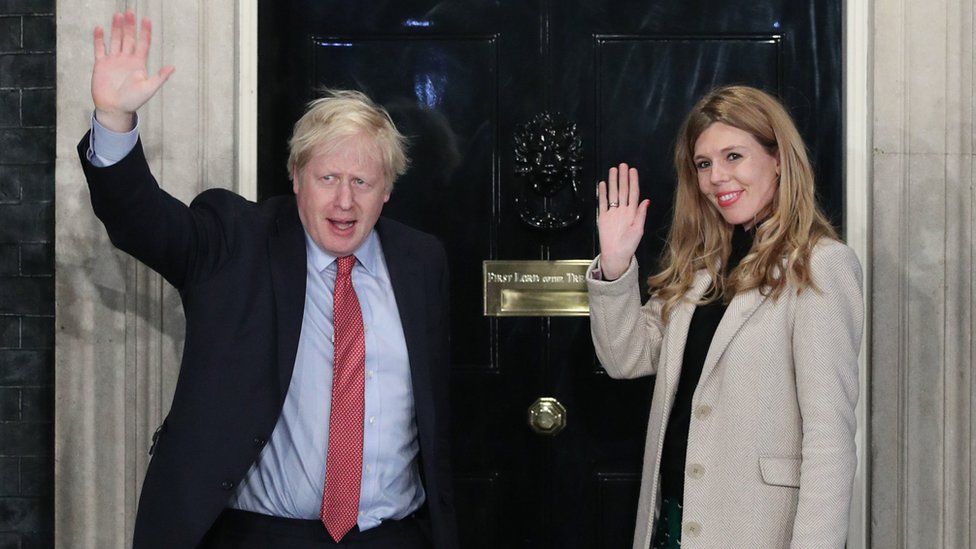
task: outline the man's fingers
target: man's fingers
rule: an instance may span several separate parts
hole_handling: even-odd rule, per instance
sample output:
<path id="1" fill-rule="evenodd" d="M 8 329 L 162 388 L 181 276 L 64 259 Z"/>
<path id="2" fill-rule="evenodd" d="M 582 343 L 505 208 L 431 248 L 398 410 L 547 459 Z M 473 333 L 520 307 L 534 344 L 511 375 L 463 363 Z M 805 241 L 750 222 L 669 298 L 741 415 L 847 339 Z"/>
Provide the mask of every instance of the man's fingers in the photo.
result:
<path id="1" fill-rule="evenodd" d="M 113 15 L 110 39 L 110 46 L 109 55 L 116 55 L 120 53 L 122 41 L 122 23 L 123 17 L 121 13 L 117 13 Z"/>
<path id="2" fill-rule="evenodd" d="M 147 58 L 151 42 L 152 29 L 150 20 L 147 18 L 143 18 L 141 22 L 141 27 L 139 39 L 136 46 L 136 53 L 140 58 L 145 59 Z"/>
<path id="3" fill-rule="evenodd" d="M 102 59 L 105 55 L 104 32 L 101 26 L 96 26 L 93 33 L 93 38 L 94 56 L 96 60 Z"/>
<path id="4" fill-rule="evenodd" d="M 121 52 L 125 54 L 130 54 L 135 52 L 135 14 L 131 11 L 127 10 L 124 15 L 123 32 L 123 37 L 121 47 Z"/>
<path id="5" fill-rule="evenodd" d="M 161 68 L 154 76 L 149 79 L 149 83 L 154 93 L 168 80 L 175 70 L 175 66 L 171 65 L 168 65 Z"/>

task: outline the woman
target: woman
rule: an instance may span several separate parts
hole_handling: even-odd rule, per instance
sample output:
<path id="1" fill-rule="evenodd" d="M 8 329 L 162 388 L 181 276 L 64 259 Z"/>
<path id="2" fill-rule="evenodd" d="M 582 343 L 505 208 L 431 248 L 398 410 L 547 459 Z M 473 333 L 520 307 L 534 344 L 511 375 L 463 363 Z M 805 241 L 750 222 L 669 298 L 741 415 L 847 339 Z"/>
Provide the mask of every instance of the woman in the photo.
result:
<path id="1" fill-rule="evenodd" d="M 649 278 L 651 299 L 641 307 L 635 252 L 642 235 L 648 200 L 640 201 L 637 170 L 622 164 L 598 185 L 600 253 L 588 273 L 592 335 L 598 357 L 611 376 L 621 378 L 657 375 L 648 427 L 634 548 L 667 547 L 748 548 L 763 547 L 844 547 L 852 486 L 856 465 L 855 445 L 858 355 L 863 315 L 860 266 L 854 252 L 840 241 L 815 202 L 813 174 L 802 141 L 790 117 L 777 100 L 754 88 L 735 86 L 715 90 L 696 103 L 679 132 L 675 153 L 678 182 L 674 217 L 661 270 Z"/>

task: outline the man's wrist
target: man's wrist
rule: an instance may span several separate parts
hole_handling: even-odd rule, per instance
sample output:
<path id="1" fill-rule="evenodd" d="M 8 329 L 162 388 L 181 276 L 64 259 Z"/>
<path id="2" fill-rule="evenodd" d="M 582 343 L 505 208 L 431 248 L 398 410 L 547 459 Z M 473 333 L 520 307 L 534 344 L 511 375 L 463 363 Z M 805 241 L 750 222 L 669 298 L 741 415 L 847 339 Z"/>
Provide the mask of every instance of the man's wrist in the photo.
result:
<path id="1" fill-rule="evenodd" d="M 97 108 L 95 110 L 95 117 L 99 124 L 111 131 L 119 133 L 126 133 L 135 128 L 135 117 L 134 113 L 115 112 L 116 113 L 101 110 Z"/>

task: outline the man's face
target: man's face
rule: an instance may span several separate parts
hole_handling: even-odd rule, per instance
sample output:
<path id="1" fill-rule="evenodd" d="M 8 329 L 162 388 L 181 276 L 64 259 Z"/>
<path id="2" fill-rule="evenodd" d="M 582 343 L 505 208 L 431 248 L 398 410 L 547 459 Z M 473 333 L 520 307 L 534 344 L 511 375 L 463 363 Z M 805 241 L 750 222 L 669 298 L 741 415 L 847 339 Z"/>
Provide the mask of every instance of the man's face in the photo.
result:
<path id="1" fill-rule="evenodd" d="M 326 152 L 316 152 L 305 166 L 293 176 L 293 189 L 295 193 L 301 222 L 313 241 L 323 250 L 338 257 L 350 255 L 357 249 L 371 231 L 379 217 L 383 206 L 389 199 L 390 195 L 381 164 L 368 140 L 361 137 L 353 137 L 344 140 Z"/>

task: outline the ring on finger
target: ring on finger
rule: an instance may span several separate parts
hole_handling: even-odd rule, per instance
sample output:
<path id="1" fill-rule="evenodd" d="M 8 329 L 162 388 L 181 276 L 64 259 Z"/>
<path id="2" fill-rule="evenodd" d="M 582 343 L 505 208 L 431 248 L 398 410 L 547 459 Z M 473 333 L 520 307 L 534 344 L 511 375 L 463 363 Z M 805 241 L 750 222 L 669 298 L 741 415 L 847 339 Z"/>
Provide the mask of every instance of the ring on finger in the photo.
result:
<path id="1" fill-rule="evenodd" d="M 619 202 L 617 201 L 612 201 L 608 203 L 608 207 L 610 208 L 614 208 L 619 206 Z"/>

